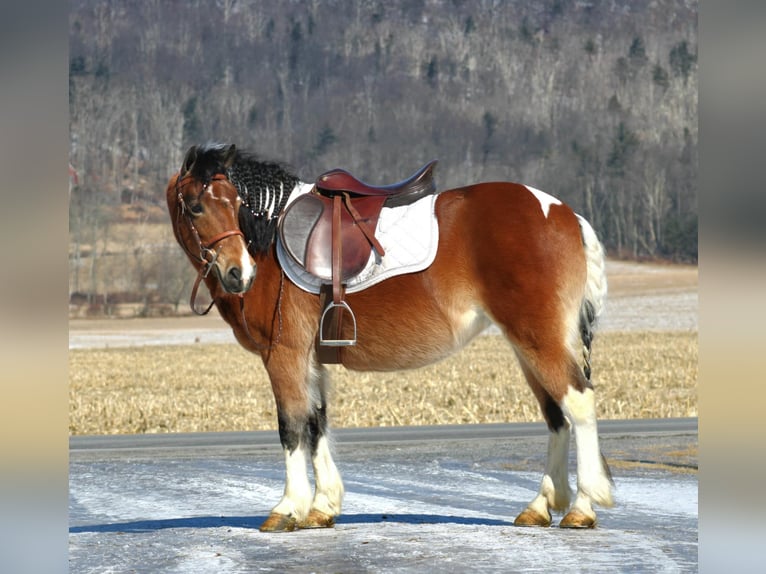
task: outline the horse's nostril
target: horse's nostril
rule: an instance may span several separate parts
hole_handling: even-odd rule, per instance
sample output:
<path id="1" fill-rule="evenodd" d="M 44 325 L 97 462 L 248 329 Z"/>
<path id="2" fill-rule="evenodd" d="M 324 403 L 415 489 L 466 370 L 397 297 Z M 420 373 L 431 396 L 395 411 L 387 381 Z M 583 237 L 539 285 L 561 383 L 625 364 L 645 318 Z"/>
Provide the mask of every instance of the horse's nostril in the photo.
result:
<path id="1" fill-rule="evenodd" d="M 241 281 L 242 275 L 241 269 L 238 267 L 232 267 L 228 272 L 228 274 L 231 280 L 237 281 Z"/>

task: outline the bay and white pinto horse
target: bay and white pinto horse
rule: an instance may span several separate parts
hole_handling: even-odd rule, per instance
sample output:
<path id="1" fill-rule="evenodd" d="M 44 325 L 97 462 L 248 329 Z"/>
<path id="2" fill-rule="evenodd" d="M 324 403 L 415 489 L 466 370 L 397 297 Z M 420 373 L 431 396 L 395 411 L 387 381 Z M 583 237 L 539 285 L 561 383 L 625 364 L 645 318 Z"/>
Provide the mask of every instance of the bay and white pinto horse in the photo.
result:
<path id="1" fill-rule="evenodd" d="M 593 326 L 604 305 L 606 286 L 603 248 L 589 223 L 555 198 L 526 186 L 505 181 L 472 185 L 440 192 L 434 204 L 439 228 L 438 249 L 432 264 L 425 270 L 394 277 L 346 297 L 358 319 L 357 344 L 341 349 L 341 364 L 352 370 L 385 371 L 423 367 L 455 353 L 494 321 L 508 339 L 550 430 L 546 465 L 538 494 L 514 520 L 518 526 L 550 526 L 552 511 L 562 511 L 561 527 L 586 528 L 597 524 L 593 505 L 612 506 L 612 479 L 600 450 L 590 363 Z M 318 296 L 301 289 L 286 278 L 275 251 L 276 223 L 292 191 L 310 188 L 280 165 L 262 161 L 227 145 L 212 144 L 190 148 L 180 170 L 167 185 L 167 202 L 175 236 L 212 295 L 213 301 L 243 347 L 260 356 L 269 375 L 278 413 L 279 433 L 286 464 L 285 492 L 261 527 L 262 531 L 286 531 L 302 528 L 331 527 L 340 513 L 344 488 L 328 442 L 328 375 L 315 353 L 320 305 Z M 572 430 L 576 439 L 577 489 L 573 499 L 569 484 L 567 457 Z M 312 490 L 307 469 L 307 458 L 313 466 L 315 485 Z"/>

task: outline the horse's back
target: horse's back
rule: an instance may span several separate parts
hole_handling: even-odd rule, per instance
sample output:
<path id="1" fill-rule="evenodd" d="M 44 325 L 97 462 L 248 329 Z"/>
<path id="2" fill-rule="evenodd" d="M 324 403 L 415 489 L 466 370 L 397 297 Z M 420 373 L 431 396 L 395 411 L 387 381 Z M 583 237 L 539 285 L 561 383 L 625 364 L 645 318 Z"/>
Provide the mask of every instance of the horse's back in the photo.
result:
<path id="1" fill-rule="evenodd" d="M 537 267 L 543 264 L 554 267 L 549 272 L 554 272 L 568 261 L 573 261 L 577 265 L 584 263 L 580 227 L 577 216 L 570 207 L 554 197 L 531 187 L 511 182 L 488 182 L 460 188 L 442 193 L 437 200 L 437 212 L 440 228 L 440 252 L 445 253 L 467 250 L 466 255 L 483 267 L 506 264 L 510 271 L 528 266 Z"/>
<path id="2" fill-rule="evenodd" d="M 344 350 L 344 364 L 352 369 L 367 370 L 410 368 L 426 365 L 450 354 L 460 348 L 494 320 L 503 326 L 512 340 L 516 329 L 532 329 L 546 321 L 545 315 L 563 299 L 578 307 L 585 280 L 585 265 L 577 218 L 570 208 L 550 197 L 515 183 L 485 183 L 442 192 L 435 203 L 439 225 L 439 247 L 433 264 L 423 272 L 395 277 L 364 291 L 347 296 L 349 303 L 359 316 L 359 346 Z M 394 357 L 390 352 L 391 348 L 398 349 Z"/>

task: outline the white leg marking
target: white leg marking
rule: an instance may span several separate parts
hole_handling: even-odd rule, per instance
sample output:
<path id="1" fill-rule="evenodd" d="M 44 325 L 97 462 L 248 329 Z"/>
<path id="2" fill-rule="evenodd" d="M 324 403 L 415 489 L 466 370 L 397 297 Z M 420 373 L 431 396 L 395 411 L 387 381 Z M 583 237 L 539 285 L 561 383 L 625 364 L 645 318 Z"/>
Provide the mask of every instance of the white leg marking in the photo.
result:
<path id="1" fill-rule="evenodd" d="M 556 510 L 565 510 L 569 505 L 571 498 L 571 492 L 568 481 L 568 458 L 570 439 L 570 431 L 568 423 L 557 432 L 550 432 L 549 437 L 547 459 L 545 474 L 542 481 L 540 493 L 546 497 L 549 507 Z"/>
<path id="2" fill-rule="evenodd" d="M 550 510 L 567 510 L 571 497 L 571 492 L 568 481 L 568 455 L 570 440 L 570 433 L 569 426 L 564 426 L 557 432 L 550 432 L 549 437 L 546 467 L 538 495 L 529 503 L 528 508 L 550 519 Z"/>
<path id="3" fill-rule="evenodd" d="M 549 522 L 551 519 L 547 496 L 542 493 L 544 486 L 541 486 L 541 492 L 527 505 L 527 509 L 533 511 L 537 514 L 546 518 Z M 543 485 L 545 485 L 546 479 L 550 480 L 548 477 L 543 477 Z"/>
<path id="4" fill-rule="evenodd" d="M 311 488 L 308 477 L 306 463 L 306 453 L 302 444 L 291 453 L 286 448 L 285 453 L 286 477 L 284 495 L 280 502 L 272 509 L 273 513 L 294 517 L 299 521 L 307 517 L 311 504 Z"/>
<path id="5" fill-rule="evenodd" d="M 312 508 L 331 516 L 336 516 L 340 514 L 344 490 L 342 479 L 332 458 L 328 438 L 324 436 L 318 440 L 316 452 L 312 460 L 316 484 L 316 491 Z"/>
<path id="6" fill-rule="evenodd" d="M 564 413 L 573 425 L 576 443 L 577 461 L 577 477 L 578 493 L 575 505 L 583 511 L 590 510 L 590 500 L 600 505 L 608 507 L 613 505 L 612 492 L 612 486 L 603 466 L 599 445 L 595 412 L 595 396 L 592 389 L 586 388 L 582 393 L 570 387 L 562 402 L 562 406 Z M 593 514 L 591 509 L 589 514 Z"/>

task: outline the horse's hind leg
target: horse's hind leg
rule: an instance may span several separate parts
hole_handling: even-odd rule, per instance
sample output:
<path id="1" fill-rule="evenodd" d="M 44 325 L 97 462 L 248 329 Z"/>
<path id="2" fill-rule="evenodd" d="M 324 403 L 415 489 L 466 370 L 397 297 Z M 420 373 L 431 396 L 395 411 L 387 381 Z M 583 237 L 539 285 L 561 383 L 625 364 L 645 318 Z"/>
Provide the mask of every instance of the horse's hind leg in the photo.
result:
<path id="1" fill-rule="evenodd" d="M 592 387 L 579 370 L 583 384 L 570 386 L 561 403 L 562 410 L 574 427 L 577 458 L 577 495 L 573 504 L 560 523 L 560 527 L 577 528 L 595 527 L 596 517 L 592 507 L 593 502 L 605 507 L 613 506 L 612 489 L 612 477 L 605 459 L 600 451 L 595 410 L 595 395 Z"/>
<path id="2" fill-rule="evenodd" d="M 525 376 L 539 403 L 546 420 L 549 430 L 546 466 L 545 471 L 538 494 L 515 520 L 514 524 L 518 526 L 549 526 L 551 522 L 550 510 L 567 510 L 571 499 L 571 492 L 568 482 L 568 456 L 570 441 L 570 424 L 564 417 L 560 407 L 538 382 L 535 375 L 522 359 L 521 364 Z"/>
<path id="3" fill-rule="evenodd" d="M 539 494 L 517 518 L 515 523 L 526 525 L 546 525 L 550 523 L 550 518 L 545 511 L 565 508 L 568 497 L 568 486 L 566 482 L 566 463 L 570 426 L 575 435 L 577 460 L 577 493 L 574 502 L 560 523 L 560 527 L 587 528 L 595 526 L 597 518 L 592 503 L 607 507 L 613 505 L 611 475 L 599 448 L 595 409 L 595 398 L 592 386 L 585 374 L 587 369 L 573 358 L 574 351 L 564 348 L 544 351 L 539 348 L 518 353 L 529 383 L 538 399 L 551 431 L 546 469 Z"/>

